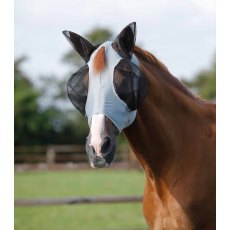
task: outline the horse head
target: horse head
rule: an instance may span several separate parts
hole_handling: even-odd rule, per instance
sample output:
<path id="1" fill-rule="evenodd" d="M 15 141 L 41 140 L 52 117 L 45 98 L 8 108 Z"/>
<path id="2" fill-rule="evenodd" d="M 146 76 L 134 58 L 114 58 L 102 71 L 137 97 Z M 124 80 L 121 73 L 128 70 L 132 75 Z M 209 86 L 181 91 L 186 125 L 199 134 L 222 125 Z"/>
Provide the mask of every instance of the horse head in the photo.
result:
<path id="1" fill-rule="evenodd" d="M 67 90 L 68 96 L 72 103 L 83 115 L 87 117 L 90 131 L 86 141 L 86 149 L 90 162 L 91 166 L 97 168 L 108 167 L 113 161 L 116 148 L 116 139 L 119 133 L 124 129 L 132 124 L 136 117 L 137 111 L 145 96 L 147 91 L 147 87 L 146 80 L 139 66 L 138 60 L 133 53 L 136 35 L 136 23 L 134 22 L 125 27 L 119 34 L 114 41 L 108 41 L 102 44 L 95 46 L 79 35 L 69 31 L 63 31 L 63 33 L 73 47 L 80 55 L 86 63 L 85 65 L 72 75 L 67 84 Z"/>

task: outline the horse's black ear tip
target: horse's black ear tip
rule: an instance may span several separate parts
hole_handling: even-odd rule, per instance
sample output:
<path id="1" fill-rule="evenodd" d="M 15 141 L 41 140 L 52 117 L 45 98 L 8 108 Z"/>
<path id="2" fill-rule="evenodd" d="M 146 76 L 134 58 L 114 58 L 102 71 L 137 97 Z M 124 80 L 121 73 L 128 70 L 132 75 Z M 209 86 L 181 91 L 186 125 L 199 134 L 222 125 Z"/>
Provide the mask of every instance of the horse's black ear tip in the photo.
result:
<path id="1" fill-rule="evenodd" d="M 64 34 L 62 35 L 70 37 L 70 35 L 69 31 L 65 30 L 61 32 Z"/>
<path id="2" fill-rule="evenodd" d="M 127 27 L 131 28 L 131 29 L 135 34 L 136 30 L 136 22 L 134 21 L 135 22 L 131 22 Z"/>
<path id="3" fill-rule="evenodd" d="M 136 22 L 134 22 L 136 21 L 132 22 L 128 25 L 135 28 L 136 26 Z"/>

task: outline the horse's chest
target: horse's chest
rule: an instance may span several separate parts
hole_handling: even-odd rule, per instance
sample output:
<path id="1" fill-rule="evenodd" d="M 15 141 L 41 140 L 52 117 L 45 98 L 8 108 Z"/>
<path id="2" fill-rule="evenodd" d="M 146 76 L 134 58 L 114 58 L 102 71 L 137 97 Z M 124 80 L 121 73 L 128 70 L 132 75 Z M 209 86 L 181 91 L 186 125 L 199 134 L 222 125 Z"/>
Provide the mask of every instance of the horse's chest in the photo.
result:
<path id="1" fill-rule="evenodd" d="M 143 203 L 144 213 L 145 217 L 150 229 L 151 230 L 192 230 L 192 225 L 189 219 L 183 210 L 175 199 L 168 193 L 164 191 L 160 191 L 165 193 L 160 195 L 158 190 L 157 192 L 151 185 L 151 188 L 147 181 L 145 190 L 144 199 L 144 205 Z"/>

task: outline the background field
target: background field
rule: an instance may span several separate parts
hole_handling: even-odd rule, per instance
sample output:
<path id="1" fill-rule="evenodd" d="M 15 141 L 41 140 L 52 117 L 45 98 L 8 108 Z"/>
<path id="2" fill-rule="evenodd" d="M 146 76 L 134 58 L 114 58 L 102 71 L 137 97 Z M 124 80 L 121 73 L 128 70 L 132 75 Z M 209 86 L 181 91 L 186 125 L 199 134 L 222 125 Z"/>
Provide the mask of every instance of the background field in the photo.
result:
<path id="1" fill-rule="evenodd" d="M 24 198 L 46 198 L 50 197 L 55 198 L 85 196 L 126 195 L 142 195 L 145 181 L 143 172 L 135 170 L 126 171 L 122 170 L 103 169 L 103 170 L 68 171 L 48 172 L 31 172 L 17 173 L 15 176 L 15 199 Z M 108 230 L 121 229 L 125 230 L 132 229 L 148 229 L 143 216 L 141 203 L 133 204 L 91 204 L 56 206 L 30 207 L 15 207 L 15 230 L 60 230 L 64 229 L 69 230 L 79 229 L 84 230 Z"/>

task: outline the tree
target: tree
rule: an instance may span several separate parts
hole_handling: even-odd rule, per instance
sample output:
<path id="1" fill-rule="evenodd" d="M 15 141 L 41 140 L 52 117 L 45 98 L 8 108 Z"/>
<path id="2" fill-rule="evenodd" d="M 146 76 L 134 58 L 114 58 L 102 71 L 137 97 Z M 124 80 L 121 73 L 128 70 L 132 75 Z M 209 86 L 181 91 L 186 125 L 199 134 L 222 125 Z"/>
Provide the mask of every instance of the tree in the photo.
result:
<path id="1" fill-rule="evenodd" d="M 215 100 L 216 96 L 216 64 L 215 59 L 212 65 L 209 69 L 200 71 L 195 77 L 194 79 L 189 81 L 184 79 L 182 80 L 185 84 L 186 85 L 199 96 L 204 99 L 211 100 Z"/>
<path id="2" fill-rule="evenodd" d="M 62 91 L 63 81 L 53 77 L 43 78 L 43 83 L 39 88 L 34 86 L 29 77 L 21 69 L 21 64 L 27 59 L 23 57 L 15 60 L 14 77 L 14 84 L 15 90 L 14 97 L 15 103 L 14 107 L 15 111 L 14 115 L 15 135 L 15 145 L 36 145 L 59 144 L 84 144 L 86 136 L 88 133 L 88 126 L 83 117 L 79 117 L 75 109 L 58 108 L 54 102 L 59 98 L 63 99 L 67 95 L 61 95 Z M 53 94 L 49 94 L 51 88 L 57 88 Z M 49 101 L 52 103 L 49 103 L 44 106 L 45 101 Z"/>
<path id="3" fill-rule="evenodd" d="M 33 133 L 35 132 L 36 126 L 34 122 L 34 118 L 38 111 L 38 105 L 37 100 L 39 96 L 39 92 L 35 90 L 31 82 L 27 76 L 22 72 L 20 67 L 22 62 L 27 59 L 24 57 L 15 60 L 14 71 L 14 90 L 15 88 L 14 97 L 14 103 L 15 101 L 14 110 L 15 110 L 14 117 L 15 123 L 14 121 L 15 127 L 15 144 L 31 142 L 33 138 Z"/>

